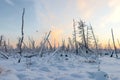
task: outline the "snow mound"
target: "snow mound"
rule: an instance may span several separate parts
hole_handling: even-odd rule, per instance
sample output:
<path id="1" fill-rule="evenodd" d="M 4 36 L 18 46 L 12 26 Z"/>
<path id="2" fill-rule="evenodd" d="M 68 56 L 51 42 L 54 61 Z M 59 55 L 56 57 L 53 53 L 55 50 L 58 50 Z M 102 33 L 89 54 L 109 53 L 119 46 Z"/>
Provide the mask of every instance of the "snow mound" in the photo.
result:
<path id="1" fill-rule="evenodd" d="M 26 58 L 23 58 L 21 61 L 21 63 L 17 63 L 16 59 L 12 58 L 8 60 L 0 60 L 0 64 L 5 67 L 0 67 L 0 80 L 120 80 L 120 73 L 119 66 L 120 64 L 118 59 L 111 58 L 107 57 L 101 57 L 99 61 L 100 61 L 99 68 L 100 68 L 98 72 L 98 65 L 97 61 L 95 62 L 89 62 L 89 58 L 87 63 L 85 60 L 88 60 L 82 57 L 69 55 L 67 57 L 67 61 L 66 58 L 64 55 L 62 57 L 57 54 L 51 57 L 48 56 L 40 58 L 39 57 L 35 57 L 31 58 L 31 63 L 33 64 L 26 65 Z M 92 60 L 91 58 L 90 60 Z M 29 65 L 29 69 L 28 67 Z M 8 68 L 5 68 L 6 67 Z M 115 69 L 112 69 L 113 68 Z"/>
<path id="2" fill-rule="evenodd" d="M 0 80 L 19 80 L 19 79 L 15 73 L 11 70 L 0 67 Z"/>
<path id="3" fill-rule="evenodd" d="M 99 71 L 94 73 L 95 79 L 96 80 L 108 80 L 108 74 L 102 71 Z"/>

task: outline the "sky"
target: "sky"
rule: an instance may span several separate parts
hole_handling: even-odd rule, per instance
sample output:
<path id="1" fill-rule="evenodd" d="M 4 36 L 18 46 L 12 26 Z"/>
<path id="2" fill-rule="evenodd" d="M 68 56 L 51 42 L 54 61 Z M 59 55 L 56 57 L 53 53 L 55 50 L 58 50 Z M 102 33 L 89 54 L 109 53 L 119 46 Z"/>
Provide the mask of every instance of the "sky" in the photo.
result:
<path id="1" fill-rule="evenodd" d="M 6 40 L 9 39 L 11 42 L 11 44 L 16 44 L 18 39 L 21 35 L 20 28 L 21 30 L 21 23 L 22 9 L 25 8 L 25 20 L 24 29 L 25 39 L 27 40 L 29 36 L 38 42 L 40 42 L 41 39 L 42 41 L 44 37 L 51 29 L 52 33 L 50 37 L 51 42 L 53 42 L 55 40 L 60 42 L 63 39 L 68 39 L 68 37 L 71 37 L 73 32 L 73 19 L 77 20 L 76 21 L 81 19 L 85 21 L 87 25 L 91 24 L 92 26 L 97 39 L 98 39 L 99 43 L 100 43 L 105 46 L 106 45 L 107 45 L 109 40 L 110 40 L 112 44 L 111 29 L 112 27 L 114 32 L 116 43 L 117 45 L 117 39 L 120 40 L 119 36 L 120 32 L 120 1 L 118 0 L 0 0 L 0 35 L 4 35 Z"/>

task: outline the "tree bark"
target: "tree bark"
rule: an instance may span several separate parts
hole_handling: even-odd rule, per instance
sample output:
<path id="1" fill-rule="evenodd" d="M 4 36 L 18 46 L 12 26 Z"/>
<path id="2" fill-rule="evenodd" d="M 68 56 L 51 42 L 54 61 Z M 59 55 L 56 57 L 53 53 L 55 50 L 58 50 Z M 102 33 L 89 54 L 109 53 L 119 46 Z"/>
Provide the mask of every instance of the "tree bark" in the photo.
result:
<path id="1" fill-rule="evenodd" d="M 23 32 L 24 28 L 24 20 L 25 8 L 23 8 L 22 18 L 22 22 L 21 33 L 21 37 L 22 35 L 20 42 L 20 47 L 19 45 L 20 50 L 19 55 L 20 53 L 20 60 L 19 58 L 18 63 L 20 63 L 22 55 L 22 45 L 24 37 L 24 30 Z"/>
<path id="2" fill-rule="evenodd" d="M 117 59 L 118 57 L 117 52 L 117 48 L 116 47 L 114 38 L 113 29 L 111 29 L 112 39 L 113 40 L 114 52 L 111 54 L 111 57 L 113 57 L 113 53 L 115 52 L 116 56 Z"/>

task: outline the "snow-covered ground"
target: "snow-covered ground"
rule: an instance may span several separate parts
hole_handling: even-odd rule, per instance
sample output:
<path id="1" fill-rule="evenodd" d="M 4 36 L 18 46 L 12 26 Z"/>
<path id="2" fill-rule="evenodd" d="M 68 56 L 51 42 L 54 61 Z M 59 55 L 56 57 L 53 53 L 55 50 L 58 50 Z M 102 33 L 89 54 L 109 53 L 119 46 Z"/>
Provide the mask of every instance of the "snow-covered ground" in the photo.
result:
<path id="1" fill-rule="evenodd" d="M 111 58 L 107 56 L 101 57 L 99 58 L 100 64 L 100 66 L 96 61 L 89 59 L 91 60 L 87 60 L 84 58 L 79 56 L 75 56 L 69 55 L 66 57 L 65 58 L 63 54 L 62 58 L 61 56 L 51 55 L 53 56 L 47 56 L 42 58 L 38 57 L 33 57 L 32 56 L 31 61 L 24 58 L 23 57 L 21 63 L 17 63 L 18 58 L 11 58 L 7 60 L 3 59 L 0 59 L 0 80 L 120 80 L 120 60 L 115 58 Z M 28 64 L 27 66 L 27 63 L 30 63 L 30 65 Z"/>

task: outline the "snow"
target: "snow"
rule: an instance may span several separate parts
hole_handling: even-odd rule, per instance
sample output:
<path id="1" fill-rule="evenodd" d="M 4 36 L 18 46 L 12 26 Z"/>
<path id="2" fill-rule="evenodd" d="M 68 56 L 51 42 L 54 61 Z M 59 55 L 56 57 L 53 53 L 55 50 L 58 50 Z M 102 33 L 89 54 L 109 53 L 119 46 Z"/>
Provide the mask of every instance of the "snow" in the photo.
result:
<path id="1" fill-rule="evenodd" d="M 59 54 L 55 55 L 51 54 L 51 56 L 45 56 L 41 58 L 37 56 L 37 57 L 35 56 L 31 58 L 31 62 L 27 62 L 26 60 L 27 60 L 26 58 L 22 58 L 22 59 L 21 63 L 17 63 L 17 58 L 12 58 L 12 57 L 7 60 L 8 59 L 0 59 L 0 80 L 120 80 L 120 71 L 119 66 L 120 64 L 119 59 L 113 58 L 107 56 L 101 57 L 99 58 L 100 64 L 97 63 L 99 62 L 93 59 L 87 59 L 83 57 L 78 56 L 69 54 L 66 58 L 63 54 L 63 56 L 59 56 Z"/>

